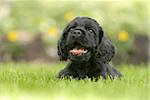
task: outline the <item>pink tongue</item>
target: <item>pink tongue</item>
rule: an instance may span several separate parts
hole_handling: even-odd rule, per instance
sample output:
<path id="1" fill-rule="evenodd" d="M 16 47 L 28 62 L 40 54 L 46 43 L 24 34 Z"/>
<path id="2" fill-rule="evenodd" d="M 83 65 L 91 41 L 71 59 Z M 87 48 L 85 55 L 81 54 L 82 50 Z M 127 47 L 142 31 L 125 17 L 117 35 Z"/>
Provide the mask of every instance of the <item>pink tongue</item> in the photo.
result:
<path id="1" fill-rule="evenodd" d="M 75 49 L 68 51 L 74 55 L 78 55 L 79 57 L 83 52 L 84 54 L 84 50 L 80 49 Z"/>

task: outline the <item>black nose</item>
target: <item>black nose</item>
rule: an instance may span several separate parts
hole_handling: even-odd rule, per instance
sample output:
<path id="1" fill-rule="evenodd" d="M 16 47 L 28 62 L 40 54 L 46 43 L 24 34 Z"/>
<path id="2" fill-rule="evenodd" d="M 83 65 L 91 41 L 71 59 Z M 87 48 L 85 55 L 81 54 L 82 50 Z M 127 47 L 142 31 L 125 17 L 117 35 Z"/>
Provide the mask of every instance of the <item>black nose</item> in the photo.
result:
<path id="1" fill-rule="evenodd" d="M 75 37 L 78 37 L 82 35 L 82 31 L 80 30 L 75 30 L 73 33 L 74 38 Z"/>

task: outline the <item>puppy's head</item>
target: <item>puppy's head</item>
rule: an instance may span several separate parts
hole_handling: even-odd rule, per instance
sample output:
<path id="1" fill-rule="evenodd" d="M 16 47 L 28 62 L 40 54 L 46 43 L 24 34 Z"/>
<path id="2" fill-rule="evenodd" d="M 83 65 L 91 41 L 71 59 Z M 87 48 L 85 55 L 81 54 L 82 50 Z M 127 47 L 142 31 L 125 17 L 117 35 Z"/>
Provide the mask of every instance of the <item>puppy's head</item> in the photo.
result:
<path id="1" fill-rule="evenodd" d="M 97 47 L 101 42 L 103 35 L 103 31 L 102 29 L 97 22 L 93 19 L 86 17 L 77 17 L 68 24 L 64 30 L 64 31 L 61 38 L 58 43 L 58 55 L 60 56 L 61 60 L 65 60 L 69 59 L 74 62 L 80 63 L 81 62 L 88 62 L 93 56 Z"/>

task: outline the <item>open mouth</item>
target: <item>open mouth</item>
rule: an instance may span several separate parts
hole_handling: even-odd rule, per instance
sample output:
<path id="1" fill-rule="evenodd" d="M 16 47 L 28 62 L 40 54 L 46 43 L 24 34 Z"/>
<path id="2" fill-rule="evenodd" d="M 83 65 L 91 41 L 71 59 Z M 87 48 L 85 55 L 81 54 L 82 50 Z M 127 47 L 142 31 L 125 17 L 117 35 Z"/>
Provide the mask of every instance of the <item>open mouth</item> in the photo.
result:
<path id="1" fill-rule="evenodd" d="M 81 56 L 87 53 L 89 51 L 87 49 L 80 44 L 76 42 L 73 44 L 73 48 L 69 50 L 69 53 L 75 56 Z"/>

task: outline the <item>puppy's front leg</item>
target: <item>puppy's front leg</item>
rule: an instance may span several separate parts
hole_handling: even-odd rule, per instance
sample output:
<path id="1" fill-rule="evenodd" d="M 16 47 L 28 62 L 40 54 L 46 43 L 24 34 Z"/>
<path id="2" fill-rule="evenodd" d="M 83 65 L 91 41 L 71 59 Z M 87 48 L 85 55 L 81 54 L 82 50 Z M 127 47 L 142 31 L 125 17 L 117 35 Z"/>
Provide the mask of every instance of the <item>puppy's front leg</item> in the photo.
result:
<path id="1" fill-rule="evenodd" d="M 107 66 L 107 71 L 110 78 L 113 79 L 116 77 L 120 77 L 119 78 L 123 77 L 123 76 L 117 69 L 113 67 L 108 64 L 109 65 L 105 65 Z"/>
<path id="2" fill-rule="evenodd" d="M 100 67 L 99 67 L 101 71 L 101 77 L 102 75 L 103 79 L 106 79 L 109 75 L 110 79 L 114 80 L 113 79 L 116 77 L 122 78 L 121 77 L 123 76 L 118 70 L 113 67 L 112 68 L 109 64 L 105 63 L 107 64 L 100 64 Z"/>
<path id="3" fill-rule="evenodd" d="M 64 78 L 65 77 L 69 78 L 71 75 L 73 78 L 77 77 L 77 74 L 70 68 L 70 64 L 68 64 L 67 67 L 66 67 L 62 70 L 59 72 L 58 78 Z"/>

